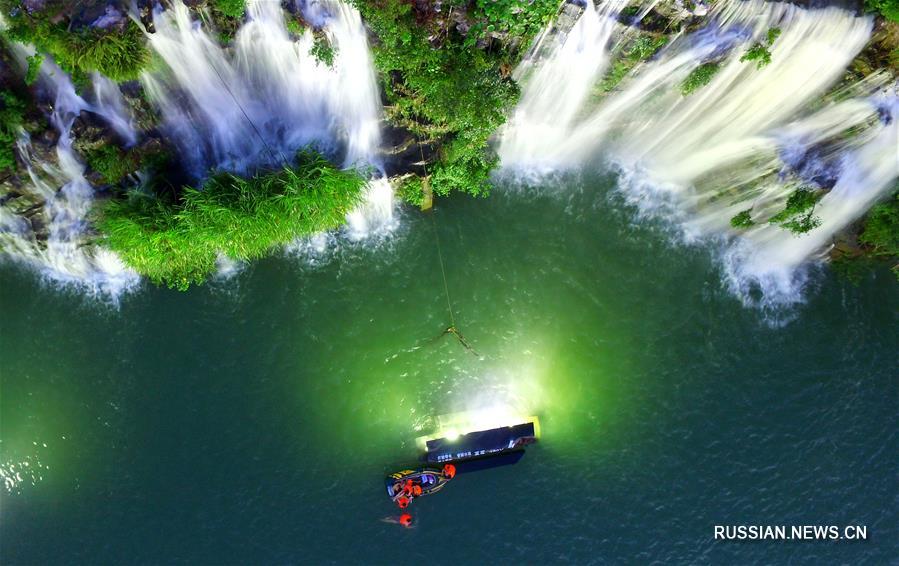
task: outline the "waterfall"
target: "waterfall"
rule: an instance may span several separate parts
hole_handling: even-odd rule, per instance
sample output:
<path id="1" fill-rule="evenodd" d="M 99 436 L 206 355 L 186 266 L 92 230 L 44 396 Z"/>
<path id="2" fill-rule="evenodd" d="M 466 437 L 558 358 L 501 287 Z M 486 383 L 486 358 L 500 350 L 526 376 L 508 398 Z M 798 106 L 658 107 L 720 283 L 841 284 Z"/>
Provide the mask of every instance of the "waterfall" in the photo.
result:
<path id="1" fill-rule="evenodd" d="M 147 35 L 150 47 L 165 63 L 165 70 L 143 74 L 144 88 L 163 117 L 167 137 L 179 147 L 183 159 L 198 179 L 214 168 L 246 173 L 261 165 L 273 165 L 289 161 L 298 148 L 311 144 L 332 155 L 340 154 L 344 167 L 374 167 L 376 178 L 383 175 L 376 155 L 380 140 L 379 124 L 381 117 L 379 93 L 360 13 L 343 2 L 330 0 L 301 6 L 319 22 L 334 51 L 333 66 L 320 62 L 311 52 L 315 41 L 311 30 L 304 30 L 296 40 L 290 36 L 279 1 L 249 0 L 247 8 L 247 21 L 239 28 L 231 49 L 225 49 L 197 22 L 192 21 L 187 7 L 179 0 L 175 0 L 169 10 L 157 8 L 153 16 L 155 32 Z M 374 178 L 369 184 L 361 210 L 350 214 L 354 232 L 368 232 L 393 224 L 392 190 L 390 207 L 381 202 L 387 182 Z"/>
<path id="2" fill-rule="evenodd" d="M 192 16 L 183 2 L 175 0 L 167 11 L 158 6 L 153 14 L 155 32 L 146 34 L 149 46 L 165 65 L 140 77 L 146 93 L 159 112 L 166 135 L 178 148 L 183 161 L 196 180 L 207 176 L 210 170 L 226 170 L 247 174 L 259 167 L 288 163 L 298 149 L 311 144 L 339 160 L 345 168 L 356 167 L 370 171 L 362 205 L 347 215 L 347 235 L 354 240 L 394 227 L 394 191 L 384 175 L 379 156 L 381 108 L 376 77 L 359 11 L 338 0 L 297 2 L 308 20 L 314 20 L 334 50 L 333 66 L 320 61 L 311 53 L 315 39 L 311 29 L 294 38 L 289 34 L 280 2 L 249 0 L 246 21 L 239 29 L 231 47 L 223 48 Z M 39 202 L 39 212 L 26 214 L 5 202 L 0 208 L 0 238 L 5 254 L 38 266 L 49 279 L 79 284 L 95 292 L 115 297 L 138 281 L 137 275 L 125 266 L 116 254 L 90 242 L 89 216 L 95 191 L 84 175 L 86 165 L 73 148 L 72 125 L 84 110 L 100 116 L 125 146 L 133 146 L 139 137 L 131 114 L 116 83 L 95 72 L 85 99 L 77 94 L 69 77 L 46 56 L 40 74 L 41 86 L 55 98 L 50 122 L 59 135 L 55 149 L 58 165 L 41 162 L 33 153 L 29 136 L 23 131 L 17 148 L 29 182 L 28 192 Z M 21 66 L 34 50 L 29 46 L 13 45 L 13 53 Z M 222 258 L 223 272 L 235 272 L 234 264 Z"/>
<path id="3" fill-rule="evenodd" d="M 731 243 L 725 254 L 725 271 L 731 286 L 746 303 L 791 303 L 799 300 L 804 264 L 825 250 L 834 234 L 862 215 L 874 202 L 886 195 L 899 172 L 896 151 L 896 119 L 895 94 L 871 94 L 884 89 L 884 80 L 874 79 L 853 99 L 837 104 L 822 98 L 870 38 L 873 21 L 836 8 L 806 9 L 790 4 L 748 0 L 717 3 L 704 30 L 677 38 L 656 56 L 638 67 L 615 91 L 593 105 L 565 93 L 565 81 L 536 85 L 547 99 L 568 105 L 550 131 L 535 136 L 540 155 L 534 155 L 511 134 L 504 133 L 500 148 L 511 148 L 503 161 L 517 167 L 535 161 L 558 168 L 593 167 L 611 159 L 622 172 L 621 185 L 625 196 L 644 211 L 661 212 L 679 222 L 688 235 L 723 236 Z M 787 195 L 800 186 L 830 190 L 814 209 L 822 224 L 806 235 L 796 235 L 765 221 L 783 206 Z M 740 59 L 752 45 L 767 42 L 767 33 L 777 27 L 781 33 L 770 45 L 771 62 L 761 67 Z M 681 91 L 685 79 L 702 64 L 718 65 L 710 81 L 687 96 Z M 539 63 L 560 68 L 534 72 L 534 78 L 572 72 L 571 59 L 546 58 Z M 748 208 L 759 221 L 751 230 L 738 232 L 730 227 L 730 218 Z M 809 164 L 830 171 L 830 182 L 821 185 L 809 169 Z M 854 139 L 842 135 L 852 127 L 865 131 Z M 522 102 L 527 110 L 529 84 Z M 580 19 L 592 17 L 588 9 Z"/>
<path id="4" fill-rule="evenodd" d="M 91 292 L 115 299 L 139 281 L 137 274 L 128 268 L 115 253 L 100 246 L 88 246 L 88 216 L 92 208 L 94 189 L 84 176 L 84 165 L 72 147 L 71 129 L 76 118 L 85 110 L 99 115 L 126 140 L 135 135 L 129 125 L 130 119 L 124 112 L 124 108 L 103 82 L 95 79 L 97 104 L 90 104 L 77 95 L 71 81 L 48 57 L 41 67 L 40 82 L 54 97 L 51 124 L 59 136 L 55 149 L 58 167 L 43 163 L 38 171 L 31 154 L 30 137 L 22 130 L 17 146 L 18 154 L 25 166 L 31 186 L 31 192 L 44 200 L 42 218 L 29 219 L 14 213 L 5 206 L 0 207 L 0 240 L 7 255 L 35 266 L 49 280 L 79 286 Z M 13 46 L 13 54 L 21 62 L 34 52 L 31 47 Z M 46 246 L 37 241 L 35 222 L 46 224 L 47 232 Z"/>
<path id="5" fill-rule="evenodd" d="M 91 106 L 76 94 L 71 82 L 63 72 L 49 61 L 45 61 L 41 79 L 55 94 L 51 123 L 60 136 L 55 149 L 59 164 L 58 169 L 46 165 L 41 172 L 36 171 L 30 157 L 30 141 L 23 131 L 18 148 L 35 193 L 44 197 L 44 213 L 48 226 L 48 238 L 45 246 L 40 246 L 36 241 L 31 222 L 0 208 L 0 229 L 7 252 L 12 256 L 37 266 L 48 279 L 64 283 L 75 284 L 95 293 L 105 295 L 114 299 L 139 282 L 137 274 L 125 266 L 116 254 L 100 246 L 89 246 L 85 240 L 88 234 L 88 215 L 92 209 L 94 189 L 84 177 L 84 166 L 72 147 L 71 130 L 73 123 L 82 111 L 88 110 L 99 113 L 100 109 Z M 107 119 L 112 124 L 122 120 L 121 115 L 109 115 Z"/>
<path id="6" fill-rule="evenodd" d="M 534 45 L 516 70 L 513 77 L 525 84 L 520 101 L 503 133 L 498 151 L 502 163 L 507 166 L 540 169 L 543 164 L 553 167 L 554 162 L 544 160 L 564 141 L 597 80 L 607 68 L 609 60 L 608 45 L 616 24 L 614 16 L 627 4 L 627 0 L 611 0 L 602 4 L 598 11 L 589 0 L 569 32 L 560 31 L 557 26 L 548 26 L 538 37 Z M 561 16 L 571 19 L 571 12 L 578 10 L 571 4 L 565 4 Z"/>
<path id="7" fill-rule="evenodd" d="M 134 128 L 132 116 L 123 99 L 121 91 L 116 83 L 99 73 L 91 73 L 93 92 L 93 111 L 104 117 L 113 129 L 122 139 L 127 147 L 133 146 L 137 140 L 137 133 Z"/>
<path id="8" fill-rule="evenodd" d="M 840 140 L 839 151 L 834 155 L 835 183 L 815 207 L 815 213 L 821 220 L 820 226 L 801 236 L 785 235 L 783 230 L 770 224 L 761 224 L 751 229 L 728 250 L 725 256 L 725 271 L 729 286 L 749 305 L 759 301 L 753 289 L 762 289 L 766 295 L 760 301 L 798 302 L 804 275 L 801 268 L 806 259 L 828 249 L 833 235 L 860 217 L 880 199 L 890 194 L 899 178 L 899 86 L 894 85 L 886 91 L 866 100 L 853 100 L 835 107 L 828 117 L 825 112 L 815 115 L 806 125 L 811 135 L 828 133 L 827 120 L 837 120 L 839 125 L 829 130 L 834 135 L 845 132 L 848 126 L 862 127 L 876 119 L 857 139 Z M 761 193 L 753 208 L 762 208 L 769 194 Z M 812 169 L 822 166 L 820 158 L 812 155 Z M 726 217 L 739 207 L 720 208 Z M 774 183 L 773 189 L 783 191 L 783 184 Z M 804 137 L 804 142 L 814 141 L 812 137 Z"/>

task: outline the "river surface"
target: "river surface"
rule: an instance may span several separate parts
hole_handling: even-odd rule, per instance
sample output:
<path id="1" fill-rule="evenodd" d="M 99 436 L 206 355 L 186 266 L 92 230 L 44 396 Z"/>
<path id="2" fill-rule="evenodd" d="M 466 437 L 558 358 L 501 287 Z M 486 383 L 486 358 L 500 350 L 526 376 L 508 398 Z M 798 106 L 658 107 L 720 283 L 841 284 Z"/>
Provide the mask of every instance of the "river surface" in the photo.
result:
<path id="1" fill-rule="evenodd" d="M 595 178 L 539 188 L 500 188 L 487 200 L 458 197 L 439 201 L 434 217 L 406 210 L 395 233 L 378 242 L 331 244 L 327 251 L 283 254 L 252 264 L 231 278 L 183 293 L 144 285 L 113 308 L 75 291 L 40 283 L 35 273 L 13 264 L 0 265 L 0 446 L 4 485 L 0 491 L 0 561 L 7 564 L 64 563 L 376 563 L 380 564 L 603 563 L 889 563 L 899 556 L 897 513 L 899 286 L 886 269 L 866 274 L 857 285 L 834 273 L 816 273 L 803 305 L 784 313 L 745 308 L 726 288 L 709 245 L 682 245 L 663 224 L 641 220 L 614 195 L 612 178 Z M 440 494 L 413 502 L 416 528 L 406 530 L 385 520 L 398 515 L 383 491 L 383 474 L 415 458 L 414 442 L 435 415 L 499 403 L 541 416 L 543 438 L 517 465 L 460 475 Z M 713 526 L 732 525 L 865 525 L 867 542 L 713 541 Z M 478 355 L 441 333 L 449 322 L 433 229 L 437 228 L 457 324 Z"/>

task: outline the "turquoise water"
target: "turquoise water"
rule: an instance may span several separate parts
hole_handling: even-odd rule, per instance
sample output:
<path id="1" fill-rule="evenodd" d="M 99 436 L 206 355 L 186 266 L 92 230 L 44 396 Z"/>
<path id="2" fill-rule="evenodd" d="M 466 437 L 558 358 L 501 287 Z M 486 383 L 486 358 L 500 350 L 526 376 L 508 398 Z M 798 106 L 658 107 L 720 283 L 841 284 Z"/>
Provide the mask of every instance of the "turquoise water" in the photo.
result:
<path id="1" fill-rule="evenodd" d="M 326 253 L 285 254 L 253 264 L 231 279 L 181 293 L 146 285 L 111 308 L 73 291 L 42 285 L 33 273 L 13 264 L 0 266 L 0 444 L 6 489 L 0 490 L 0 557 L 4 563 L 482 563 L 811 562 L 887 563 L 899 555 L 895 481 L 899 395 L 896 361 L 898 286 L 886 269 L 869 274 L 856 286 L 830 273 L 818 273 L 802 307 L 775 315 L 747 309 L 725 288 L 709 247 L 679 245 L 663 225 L 640 221 L 609 192 L 614 181 L 604 177 L 560 188 L 502 189 L 485 201 L 459 197 L 439 202 L 434 218 L 406 210 L 397 233 L 378 243 L 332 245 Z M 383 491 L 383 474 L 415 458 L 414 438 L 428 429 L 432 415 L 500 404 L 541 417 L 544 439 L 517 465 L 460 476 L 438 495 L 414 502 L 415 529 L 406 530 L 384 520 L 397 515 Z M 866 525 L 867 542 L 714 542 L 715 524 Z M 457 324 L 480 356 L 439 333 L 449 324 L 432 230 L 438 229 Z"/>

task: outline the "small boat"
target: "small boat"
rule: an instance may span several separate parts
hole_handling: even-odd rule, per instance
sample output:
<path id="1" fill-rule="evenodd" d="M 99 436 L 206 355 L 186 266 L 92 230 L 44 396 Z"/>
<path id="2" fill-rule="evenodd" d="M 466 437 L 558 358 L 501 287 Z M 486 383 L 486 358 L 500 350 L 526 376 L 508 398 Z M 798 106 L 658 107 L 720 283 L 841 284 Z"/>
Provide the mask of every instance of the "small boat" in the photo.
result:
<path id="1" fill-rule="evenodd" d="M 389 475 L 386 479 L 386 487 L 388 496 L 403 509 L 415 498 L 432 494 L 442 489 L 452 478 L 455 474 L 455 467 L 449 464 L 442 469 L 428 468 L 423 468 L 416 470 L 403 470 Z"/>

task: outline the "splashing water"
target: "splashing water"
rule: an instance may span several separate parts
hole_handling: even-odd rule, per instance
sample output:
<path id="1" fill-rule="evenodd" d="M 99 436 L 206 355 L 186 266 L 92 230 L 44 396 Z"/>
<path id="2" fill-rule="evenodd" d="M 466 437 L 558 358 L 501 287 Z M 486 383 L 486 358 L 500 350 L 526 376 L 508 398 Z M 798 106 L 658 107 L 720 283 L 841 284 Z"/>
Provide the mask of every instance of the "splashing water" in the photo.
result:
<path id="1" fill-rule="evenodd" d="M 381 112 L 378 89 L 361 15 L 342 1 L 297 2 L 309 19 L 316 21 L 336 53 L 331 67 L 312 56 L 313 34 L 307 30 L 295 41 L 288 32 L 280 3 L 261 0 L 248 2 L 246 23 L 239 30 L 232 49 L 223 49 L 191 16 L 183 2 L 176 0 L 168 11 L 158 7 L 153 14 L 155 33 L 147 33 L 149 46 L 166 64 L 165 70 L 146 73 L 140 78 L 149 97 L 159 110 L 168 137 L 178 146 L 183 160 L 197 180 L 217 168 L 247 174 L 257 167 L 288 162 L 298 148 L 312 144 L 342 161 L 344 167 L 358 167 L 373 171 L 361 205 L 347 216 L 347 234 L 354 240 L 395 228 L 393 191 L 378 160 Z M 77 95 L 69 78 L 48 58 L 41 70 L 41 82 L 55 95 L 51 122 L 60 135 L 56 148 L 59 167 L 34 160 L 29 137 L 23 132 L 18 148 L 32 186 L 30 191 L 44 200 L 43 212 L 32 220 L 0 206 L 0 237 L 5 253 L 39 267 L 52 280 L 73 283 L 114 298 L 137 283 L 138 277 L 112 251 L 90 244 L 87 218 L 93 203 L 94 189 L 84 177 L 84 163 L 72 148 L 71 127 L 82 110 L 100 115 L 127 147 L 135 144 L 138 138 L 133 119 L 116 83 L 94 72 L 89 102 Z M 21 66 L 34 49 L 16 44 L 12 49 Z M 220 272 L 224 277 L 237 271 L 234 262 L 222 260 Z M 48 226 L 47 242 L 40 241 L 39 225 Z"/>
<path id="2" fill-rule="evenodd" d="M 533 169 L 555 166 L 553 161 L 547 161 L 554 149 L 564 142 L 579 112 L 589 96 L 593 86 L 608 66 L 609 59 L 607 47 L 616 24 L 614 17 L 628 1 L 613 0 L 602 4 L 600 11 L 589 0 L 576 22 L 567 33 L 550 26 L 542 32 L 524 60 L 515 71 L 514 78 L 526 84 L 521 99 L 509 123 L 502 133 L 498 152 L 502 164 L 509 166 L 522 166 Z M 561 14 L 569 19 L 576 8 L 566 3 Z"/>
<path id="3" fill-rule="evenodd" d="M 380 138 L 380 108 L 379 95 L 364 28 L 358 11 L 339 1 L 316 2 L 302 7 L 319 21 L 335 54 L 332 67 L 318 60 L 311 52 L 314 40 L 311 30 L 305 30 L 295 41 L 288 32 L 280 2 L 248 1 L 246 22 L 238 31 L 231 51 L 222 48 L 197 22 L 192 22 L 188 8 L 179 0 L 168 10 L 157 9 L 153 17 L 156 32 L 147 35 L 150 46 L 166 64 L 166 71 L 142 75 L 144 87 L 164 118 L 168 137 L 177 144 L 193 174 L 199 178 L 212 168 L 247 173 L 257 166 L 288 162 L 297 149 L 312 143 L 331 155 L 341 153 L 344 167 L 369 166 L 380 169 L 376 156 Z M 393 224 L 392 190 L 390 196 L 391 206 L 382 206 L 386 181 L 377 180 L 370 182 L 362 208 L 349 216 L 354 231 L 369 231 Z"/>
<path id="4" fill-rule="evenodd" d="M 834 185 L 821 199 L 813 211 L 821 220 L 820 226 L 801 236 L 785 235 L 781 228 L 768 224 L 760 224 L 750 230 L 725 256 L 725 272 L 728 284 L 746 304 L 769 304 L 772 299 L 782 302 L 797 302 L 802 299 L 797 295 L 806 278 L 802 268 L 806 260 L 820 255 L 830 247 L 833 235 L 860 217 L 872 206 L 891 191 L 899 174 L 899 89 L 894 85 L 891 92 L 883 93 L 866 101 L 851 101 L 834 108 L 832 114 L 842 119 L 835 135 L 854 125 L 861 125 L 875 116 L 881 116 L 880 120 L 857 138 L 843 141 L 835 158 L 838 175 Z M 783 202 L 783 184 L 775 184 L 757 198 L 752 210 L 772 208 L 776 202 Z M 825 112 L 812 116 L 810 130 L 819 135 L 825 132 Z M 736 210 L 734 206 L 721 209 L 725 216 Z M 766 295 L 760 299 L 753 292 L 762 289 Z M 781 200 L 776 199 L 777 191 L 781 192 Z"/>
<path id="5" fill-rule="evenodd" d="M 394 192 L 390 183 L 384 176 L 370 181 L 365 190 L 365 200 L 361 205 L 347 215 L 347 223 L 348 233 L 351 239 L 360 240 L 374 233 L 391 229 L 395 226 L 394 213 Z"/>
<path id="6" fill-rule="evenodd" d="M 707 29 L 676 39 L 656 57 L 641 65 L 616 91 L 594 105 L 582 97 L 569 98 L 561 93 L 566 84 L 561 82 L 543 96 L 577 106 L 562 113 L 581 118 L 558 124 L 538 157 L 514 138 L 501 140 L 505 164 L 529 167 L 536 161 L 556 168 L 591 167 L 610 159 L 622 170 L 621 187 L 627 199 L 645 212 L 660 213 L 679 222 L 688 236 L 724 235 L 729 242 L 724 259 L 727 282 L 746 304 L 776 305 L 800 302 L 806 261 L 822 254 L 834 234 L 856 219 L 887 192 L 899 173 L 896 138 L 895 93 L 861 97 L 838 104 L 830 103 L 811 115 L 803 109 L 820 105 L 821 98 L 871 37 L 872 20 L 836 8 L 805 9 L 786 3 L 769 3 L 753 0 L 718 4 Z M 765 221 L 784 205 L 785 198 L 799 185 L 829 190 L 814 210 L 822 225 L 799 237 Z M 764 43 L 769 29 L 780 28 L 780 36 L 770 46 L 771 62 L 761 68 L 740 58 L 753 43 Z M 704 62 L 719 65 L 711 81 L 686 97 L 681 91 L 684 80 Z M 744 234 L 734 235 L 729 219 L 748 207 L 760 222 Z M 883 89 L 885 77 L 875 77 L 867 87 L 871 90 Z M 565 67 L 570 61 L 549 58 L 540 64 Z M 834 179 L 823 185 L 815 174 L 828 170 Z M 535 73 L 535 77 L 571 71 L 566 68 Z M 853 127 L 865 132 L 855 137 L 843 135 Z"/>
<path id="7" fill-rule="evenodd" d="M 49 231 L 46 246 L 39 245 L 32 222 L 0 207 L 0 240 L 7 255 L 36 266 L 48 280 L 79 286 L 92 293 L 115 300 L 139 281 L 137 274 L 126 266 L 115 253 L 100 246 L 87 245 L 88 224 L 87 219 L 93 204 L 94 189 L 84 176 L 84 166 L 72 146 L 71 129 L 76 118 L 85 110 L 99 115 L 124 136 L 134 132 L 125 126 L 129 120 L 120 113 L 107 92 L 105 100 L 96 106 L 89 104 L 77 95 L 70 79 L 49 59 L 42 64 L 41 82 L 55 94 L 51 123 L 60 136 L 55 149 L 59 164 L 58 168 L 43 163 L 41 172 L 36 171 L 31 156 L 30 140 L 23 131 L 20 137 L 17 150 L 24 163 L 34 192 L 44 199 L 43 213 Z M 33 54 L 33 50 L 19 46 L 14 49 L 18 58 Z M 98 101 L 104 99 L 98 93 Z"/>

